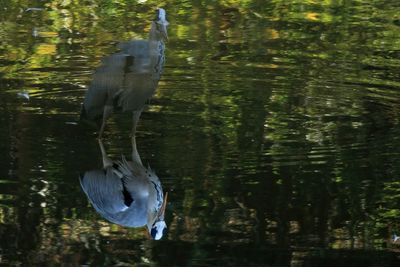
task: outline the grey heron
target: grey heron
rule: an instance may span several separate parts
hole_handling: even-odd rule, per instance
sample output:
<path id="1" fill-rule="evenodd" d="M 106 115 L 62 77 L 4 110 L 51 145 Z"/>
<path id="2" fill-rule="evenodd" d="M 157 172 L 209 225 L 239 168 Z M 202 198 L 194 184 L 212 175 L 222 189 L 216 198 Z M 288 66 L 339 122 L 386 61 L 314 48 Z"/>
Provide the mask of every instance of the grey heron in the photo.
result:
<path id="1" fill-rule="evenodd" d="M 152 237 L 157 240 L 161 238 L 166 227 L 164 219 L 164 214 L 167 201 L 167 193 L 164 197 L 159 177 L 149 168 L 144 167 L 137 149 L 135 136 L 137 124 L 146 101 L 152 96 L 157 87 L 162 71 L 165 59 L 164 54 L 165 47 L 164 41 L 168 39 L 166 14 L 164 9 L 158 8 L 155 20 L 151 22 L 151 27 L 148 40 L 135 40 L 123 43 L 119 47 L 121 51 L 105 58 L 101 66 L 95 72 L 91 83 L 86 93 L 81 113 L 81 118 L 101 122 L 98 138 L 99 145 L 102 155 L 103 169 L 89 171 L 80 176 L 81 187 L 98 213 L 111 222 L 128 227 L 138 227 L 145 226 Z M 107 120 L 116 108 L 125 111 L 131 111 L 133 115 L 132 138 L 132 160 L 128 161 L 125 157 L 118 161 L 112 161 L 107 155 L 102 140 L 102 136 Z"/>
<path id="2" fill-rule="evenodd" d="M 86 92 L 80 118 L 98 122 L 101 126 L 97 137 L 102 138 L 107 119 L 110 117 L 114 109 L 121 109 L 124 111 L 132 111 L 134 117 L 140 116 L 146 101 L 154 94 L 161 76 L 165 59 L 165 46 L 164 41 L 168 40 L 167 30 L 168 22 L 166 19 L 166 13 L 164 9 L 158 8 L 156 14 L 156 18 L 151 23 L 151 28 L 149 34 L 148 40 L 134 40 L 119 44 L 120 52 L 114 54 L 103 59 L 102 65 L 95 72 L 91 84 Z"/>
<path id="3" fill-rule="evenodd" d="M 164 195 L 160 180 L 152 169 L 144 167 L 135 146 L 132 149 L 132 161 L 128 161 L 125 157 L 118 161 L 113 161 L 108 157 L 101 139 L 98 139 L 103 161 L 103 169 L 88 171 L 80 176 L 80 183 L 82 188 L 92 205 L 100 215 L 111 222 L 124 226 L 131 227 L 139 227 L 146 226 L 149 233 L 153 239 L 158 240 L 162 237 L 167 226 L 164 220 L 164 215 L 167 202 L 167 194 Z"/>

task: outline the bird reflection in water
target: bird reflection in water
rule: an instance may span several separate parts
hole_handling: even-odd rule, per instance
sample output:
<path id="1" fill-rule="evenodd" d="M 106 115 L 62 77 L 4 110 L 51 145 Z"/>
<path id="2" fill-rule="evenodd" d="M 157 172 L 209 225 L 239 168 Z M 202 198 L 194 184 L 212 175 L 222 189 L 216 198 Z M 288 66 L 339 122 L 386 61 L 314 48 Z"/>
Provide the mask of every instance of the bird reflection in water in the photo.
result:
<path id="1" fill-rule="evenodd" d="M 92 82 L 87 90 L 82 108 L 81 118 L 98 122 L 101 126 L 97 137 L 102 138 L 107 119 L 110 117 L 114 109 L 120 109 L 133 112 L 133 118 L 138 117 L 143 109 L 145 103 L 154 93 L 157 87 L 162 71 L 165 59 L 164 53 L 165 47 L 164 41 L 168 39 L 166 26 L 170 23 L 167 22 L 165 10 L 161 9 L 157 9 L 156 19 L 152 22 L 148 40 L 135 40 L 120 44 L 119 47 L 122 51 L 105 58 L 102 65 L 95 72 Z"/>
<path id="2" fill-rule="evenodd" d="M 165 47 L 164 42 L 168 39 L 166 26 L 168 25 L 165 10 L 158 8 L 156 14 L 156 18 L 152 22 L 148 40 L 135 40 L 124 43 L 119 46 L 121 51 L 105 58 L 102 65 L 96 70 L 91 83 L 86 93 L 81 114 L 81 119 L 96 122 L 99 128 L 98 139 L 103 161 L 103 169 L 85 172 L 80 178 L 81 185 L 89 200 L 98 213 L 111 222 L 124 226 L 133 227 L 139 227 L 146 226 L 152 238 L 157 240 L 161 238 L 166 227 L 164 215 L 167 199 L 167 194 L 164 196 L 160 181 L 156 174 L 149 168 L 144 167 L 137 149 L 135 136 L 137 124 L 146 101 L 152 96 L 156 89 L 161 75 L 165 59 L 164 54 Z M 124 157 L 119 161 L 113 161 L 108 157 L 102 141 L 103 134 L 107 120 L 116 109 L 132 112 L 133 116 L 131 141 L 132 145 L 132 158 L 130 162 Z"/>

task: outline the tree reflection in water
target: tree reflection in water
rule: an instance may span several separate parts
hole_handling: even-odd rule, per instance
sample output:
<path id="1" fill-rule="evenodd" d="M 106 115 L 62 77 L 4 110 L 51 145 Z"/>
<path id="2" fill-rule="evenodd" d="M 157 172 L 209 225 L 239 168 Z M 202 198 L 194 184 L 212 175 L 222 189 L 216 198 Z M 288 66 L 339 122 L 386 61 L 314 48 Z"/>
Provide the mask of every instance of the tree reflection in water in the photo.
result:
<path id="1" fill-rule="evenodd" d="M 1 7 L 0 51 L 0 147 L 0 207 L 1 263 L 12 265 L 58 265 L 64 263 L 106 266 L 121 264 L 186 265 L 307 266 L 392 266 L 398 264 L 398 245 L 391 242 L 392 233 L 399 233 L 399 178 L 400 174 L 398 54 L 398 7 L 395 1 L 352 2 L 244 1 L 170 1 L 165 5 L 171 24 L 165 71 L 149 108 L 143 112 L 137 140 L 143 159 L 149 159 L 169 191 L 171 199 L 166 216 L 168 235 L 159 242 L 150 242 L 141 230 L 123 228 L 99 219 L 76 183 L 77 172 L 99 167 L 101 160 L 94 134 L 76 123 L 86 86 L 90 84 L 91 74 L 105 56 L 115 54 L 115 40 L 143 39 L 157 1 L 96 1 L 75 1 L 7 2 Z M 131 147 L 126 145 L 126 130 L 132 127 L 130 119 L 118 114 L 107 121 L 104 141 L 111 159 L 131 152 Z M 16 95 L 26 91 L 30 96 L 29 102 L 24 102 Z M 26 12 L 29 7 L 44 8 Z"/>

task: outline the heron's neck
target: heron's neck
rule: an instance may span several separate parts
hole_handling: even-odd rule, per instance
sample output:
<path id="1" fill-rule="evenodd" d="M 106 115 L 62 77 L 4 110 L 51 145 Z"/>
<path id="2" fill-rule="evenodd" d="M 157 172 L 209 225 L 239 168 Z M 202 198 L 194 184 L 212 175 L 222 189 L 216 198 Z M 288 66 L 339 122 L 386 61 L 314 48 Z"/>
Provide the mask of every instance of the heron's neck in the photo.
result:
<path id="1" fill-rule="evenodd" d="M 152 22 L 151 24 L 151 28 L 149 34 L 149 42 L 163 42 L 163 40 L 161 34 L 157 31 L 157 27 L 155 22 Z"/>
<path id="2" fill-rule="evenodd" d="M 153 80 L 157 81 L 161 78 L 160 77 L 164 63 L 164 53 L 165 47 L 161 33 L 157 30 L 157 26 L 155 22 L 152 22 L 148 40 L 149 46 L 149 51 L 150 65 L 152 69 L 153 76 Z"/>

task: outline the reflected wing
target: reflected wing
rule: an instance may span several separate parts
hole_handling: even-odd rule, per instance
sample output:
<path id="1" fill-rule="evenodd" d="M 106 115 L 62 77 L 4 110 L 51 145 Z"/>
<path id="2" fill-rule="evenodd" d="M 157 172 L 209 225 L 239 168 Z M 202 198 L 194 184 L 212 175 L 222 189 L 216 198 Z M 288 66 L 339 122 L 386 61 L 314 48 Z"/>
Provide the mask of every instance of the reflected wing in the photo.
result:
<path id="1" fill-rule="evenodd" d="M 151 46 L 149 42 L 150 41 L 136 40 L 121 44 L 120 46 L 122 53 L 129 56 L 129 64 L 126 64 L 127 73 L 125 75 L 123 88 L 125 88 L 118 97 L 118 104 L 124 111 L 129 110 L 138 110 L 142 108 L 147 100 L 152 96 L 157 87 L 158 81 L 161 74 L 160 62 L 160 57 L 164 58 L 164 50 L 162 50 L 162 56 L 158 50 L 158 46 Z"/>
<path id="2" fill-rule="evenodd" d="M 98 68 L 93 76 L 91 84 L 86 92 L 81 115 L 81 118 L 92 120 L 100 120 L 103 115 L 104 105 L 113 105 L 114 98 L 122 88 L 124 76 L 125 76 L 125 67 L 127 59 L 126 55 L 120 54 L 114 54 L 104 59 L 102 65 Z"/>

